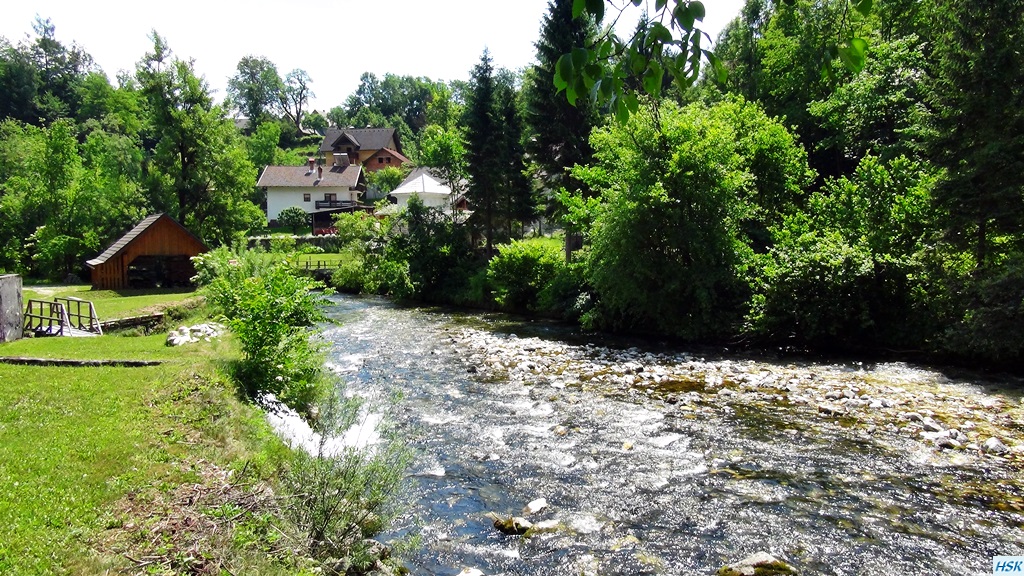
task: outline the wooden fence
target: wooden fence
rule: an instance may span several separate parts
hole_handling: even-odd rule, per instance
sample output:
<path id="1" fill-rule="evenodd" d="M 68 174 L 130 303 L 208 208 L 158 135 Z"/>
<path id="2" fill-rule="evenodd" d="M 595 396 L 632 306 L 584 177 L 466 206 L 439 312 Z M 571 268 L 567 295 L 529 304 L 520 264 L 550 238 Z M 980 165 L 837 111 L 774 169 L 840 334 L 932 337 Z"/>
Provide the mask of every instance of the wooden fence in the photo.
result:
<path id="1" fill-rule="evenodd" d="M 56 297 L 51 301 L 32 299 L 27 300 L 24 329 L 29 330 L 41 335 L 68 336 L 89 336 L 102 335 L 102 328 L 92 302 L 73 298 Z"/>

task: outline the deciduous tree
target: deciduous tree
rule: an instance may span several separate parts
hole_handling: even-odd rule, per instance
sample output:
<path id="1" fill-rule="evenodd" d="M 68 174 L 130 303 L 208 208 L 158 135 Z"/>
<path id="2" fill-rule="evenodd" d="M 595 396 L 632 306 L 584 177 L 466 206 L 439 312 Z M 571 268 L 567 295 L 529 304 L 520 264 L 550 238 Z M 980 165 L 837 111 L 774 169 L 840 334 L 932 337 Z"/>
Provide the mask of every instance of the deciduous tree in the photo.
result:
<path id="1" fill-rule="evenodd" d="M 250 121 L 250 130 L 254 130 L 268 116 L 281 105 L 281 95 L 284 85 L 274 64 L 266 57 L 247 55 L 238 62 L 236 74 L 227 80 L 227 93 L 231 104 Z"/>

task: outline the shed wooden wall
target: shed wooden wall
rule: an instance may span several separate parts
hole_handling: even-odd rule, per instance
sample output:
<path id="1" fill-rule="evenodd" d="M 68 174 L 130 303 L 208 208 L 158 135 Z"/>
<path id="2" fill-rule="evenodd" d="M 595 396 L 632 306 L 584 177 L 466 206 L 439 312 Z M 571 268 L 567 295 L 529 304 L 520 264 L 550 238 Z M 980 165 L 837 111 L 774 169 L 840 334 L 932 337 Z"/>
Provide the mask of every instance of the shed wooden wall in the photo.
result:
<path id="1" fill-rule="evenodd" d="M 168 218 L 160 218 L 141 234 L 130 242 L 120 253 L 113 256 L 106 262 L 95 267 L 91 272 L 93 289 L 121 289 L 128 288 L 128 267 L 138 256 L 175 256 L 182 255 L 191 257 L 206 252 L 208 248 Z"/>

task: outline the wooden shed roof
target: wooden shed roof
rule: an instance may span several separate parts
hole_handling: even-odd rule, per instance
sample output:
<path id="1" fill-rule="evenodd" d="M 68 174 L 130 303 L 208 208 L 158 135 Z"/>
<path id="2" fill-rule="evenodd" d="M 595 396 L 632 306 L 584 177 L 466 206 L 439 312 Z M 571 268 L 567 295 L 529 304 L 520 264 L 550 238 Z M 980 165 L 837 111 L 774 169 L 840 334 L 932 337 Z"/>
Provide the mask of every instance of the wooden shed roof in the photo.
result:
<path id="1" fill-rule="evenodd" d="M 162 218 L 165 218 L 174 224 L 186 234 L 192 237 L 201 244 L 205 244 L 177 221 L 163 213 L 159 213 L 148 216 L 144 219 L 131 230 L 116 241 L 96 258 L 87 261 L 86 263 L 89 268 L 93 268 L 104 263 L 124 250 L 132 241 L 138 237 Z"/>

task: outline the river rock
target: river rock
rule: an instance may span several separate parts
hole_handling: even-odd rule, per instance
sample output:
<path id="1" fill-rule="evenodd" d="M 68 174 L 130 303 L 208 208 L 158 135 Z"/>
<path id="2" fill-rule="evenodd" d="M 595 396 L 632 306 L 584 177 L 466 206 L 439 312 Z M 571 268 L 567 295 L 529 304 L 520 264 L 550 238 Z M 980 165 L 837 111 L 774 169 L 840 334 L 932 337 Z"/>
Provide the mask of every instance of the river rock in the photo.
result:
<path id="1" fill-rule="evenodd" d="M 717 576 L 766 576 L 784 574 L 797 574 L 796 570 L 784 562 L 765 552 L 758 552 L 736 563 L 724 566 L 717 571 Z"/>
<path id="2" fill-rule="evenodd" d="M 847 409 L 844 407 L 839 405 L 826 403 L 818 404 L 818 411 L 821 413 L 826 415 L 837 416 L 845 415 L 847 413 Z"/>
<path id="3" fill-rule="evenodd" d="M 526 506 L 522 511 L 524 515 L 529 515 L 534 514 L 542 510 L 547 507 L 547 502 L 545 498 L 539 498 L 529 502 Z"/>
<path id="4" fill-rule="evenodd" d="M 998 454 L 1004 454 L 1010 450 L 999 438 L 991 437 L 983 443 L 982 450 L 987 453 Z"/>
<path id="5" fill-rule="evenodd" d="M 484 576 L 484 573 L 480 570 L 476 568 L 465 568 L 456 576 Z"/>
<path id="6" fill-rule="evenodd" d="M 165 345 L 170 346 L 180 346 L 186 344 L 198 342 L 201 340 L 209 341 L 213 338 L 220 337 L 225 330 L 223 325 L 211 322 L 192 326 L 181 326 L 176 330 L 169 332 Z"/>
<path id="7" fill-rule="evenodd" d="M 510 517 L 506 518 L 500 517 L 494 520 L 494 527 L 504 534 L 513 535 L 521 535 L 525 533 L 534 525 L 523 517 Z"/>
<path id="8" fill-rule="evenodd" d="M 941 432 L 944 430 L 942 426 L 930 418 L 923 419 L 922 425 L 925 431 L 930 432 Z"/>

